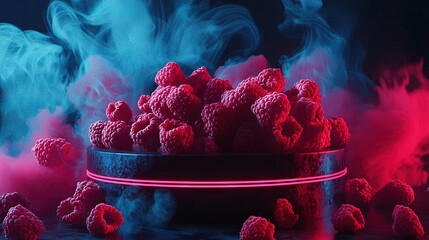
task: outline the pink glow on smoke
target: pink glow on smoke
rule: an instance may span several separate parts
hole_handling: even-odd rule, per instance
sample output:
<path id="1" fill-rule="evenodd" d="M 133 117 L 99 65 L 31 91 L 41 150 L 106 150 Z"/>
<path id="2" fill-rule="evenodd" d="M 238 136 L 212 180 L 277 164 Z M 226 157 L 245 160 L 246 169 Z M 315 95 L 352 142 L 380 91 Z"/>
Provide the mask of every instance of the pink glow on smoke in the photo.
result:
<path id="1" fill-rule="evenodd" d="M 261 55 L 256 56 L 252 56 L 248 59 L 246 61 L 228 65 L 220 66 L 216 71 L 214 75 L 215 77 L 229 80 L 234 87 L 242 80 L 251 77 L 256 76 L 264 69 L 268 68 L 268 63 L 265 57 Z"/>
<path id="2" fill-rule="evenodd" d="M 73 194 L 77 181 L 85 178 L 84 173 L 85 164 L 81 160 L 85 158 L 85 148 L 82 139 L 74 134 L 74 130 L 70 125 L 64 124 L 64 116 L 61 109 L 58 107 L 55 113 L 51 113 L 46 110 L 42 110 L 36 117 L 28 121 L 29 127 L 33 133 L 27 140 L 20 143 L 25 146 L 25 150 L 16 157 L 8 156 L 1 151 L 0 154 L 0 168 L 2 171 L 0 175 L 0 193 L 11 192 L 17 191 L 31 202 L 30 209 L 40 216 L 53 215 L 60 201 Z M 32 153 L 31 148 L 34 144 L 35 140 L 46 137 L 53 138 L 64 138 L 73 145 L 73 162 L 63 163 L 50 168 L 40 166 Z"/>

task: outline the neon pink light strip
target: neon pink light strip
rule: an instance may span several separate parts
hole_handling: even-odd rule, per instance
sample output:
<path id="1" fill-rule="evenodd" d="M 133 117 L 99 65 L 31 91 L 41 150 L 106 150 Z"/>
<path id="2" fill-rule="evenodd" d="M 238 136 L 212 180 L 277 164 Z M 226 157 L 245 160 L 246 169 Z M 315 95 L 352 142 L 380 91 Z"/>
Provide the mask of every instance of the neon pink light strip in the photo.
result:
<path id="1" fill-rule="evenodd" d="M 347 174 L 347 167 L 343 170 L 335 173 L 319 176 L 296 178 L 265 180 L 237 181 L 176 181 L 154 180 L 132 179 L 111 177 L 95 174 L 87 170 L 87 176 L 92 179 L 109 183 L 126 185 L 165 188 L 244 188 L 265 187 L 269 187 L 293 185 L 322 182 L 339 178 Z"/>

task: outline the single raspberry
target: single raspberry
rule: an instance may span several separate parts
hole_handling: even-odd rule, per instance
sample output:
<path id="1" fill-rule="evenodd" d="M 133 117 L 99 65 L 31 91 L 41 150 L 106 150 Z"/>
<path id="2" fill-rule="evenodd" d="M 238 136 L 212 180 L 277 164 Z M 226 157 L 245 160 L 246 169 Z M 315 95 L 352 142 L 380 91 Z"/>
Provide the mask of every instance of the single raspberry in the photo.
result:
<path id="1" fill-rule="evenodd" d="M 160 131 L 160 140 L 163 153 L 185 153 L 189 151 L 193 144 L 194 137 L 194 133 L 191 126 L 185 123 L 178 120 L 171 119 L 167 119 L 162 123 L 161 123 L 159 127 Z"/>
<path id="2" fill-rule="evenodd" d="M 293 227 L 296 223 L 299 217 L 299 216 L 294 213 L 292 205 L 287 199 L 282 198 L 278 199 L 277 199 L 274 211 L 274 216 L 275 222 L 274 220 L 276 227 L 277 227 L 281 229 L 289 229 Z"/>
<path id="3" fill-rule="evenodd" d="M 234 136 L 233 143 L 233 152 L 245 152 L 249 153 L 254 152 L 261 152 L 264 150 L 264 146 L 263 142 L 261 138 L 262 133 L 259 125 L 257 121 L 247 121 L 242 123 L 238 128 Z"/>
<path id="4" fill-rule="evenodd" d="M 78 227 L 82 227 L 85 226 L 86 222 L 87 214 L 87 210 L 82 202 L 74 199 L 75 198 L 69 197 L 61 202 L 57 209 L 56 213 L 58 218 L 60 218 L 62 222 Z"/>
<path id="5" fill-rule="evenodd" d="M 194 122 L 192 126 L 194 133 L 195 136 L 205 136 L 207 135 L 204 130 L 204 123 L 202 118 L 199 118 L 195 121 Z"/>
<path id="6" fill-rule="evenodd" d="M 167 105 L 167 98 L 172 88 L 171 86 L 167 86 L 165 87 L 158 87 L 152 94 L 149 100 L 149 105 L 151 109 L 153 114 L 159 118 L 164 120 L 165 119 L 174 117 Z"/>
<path id="7" fill-rule="evenodd" d="M 42 138 L 35 141 L 35 145 L 32 149 L 33 153 L 40 165 L 47 167 L 52 167 L 56 165 L 60 162 L 68 162 L 72 156 L 71 155 L 72 149 L 72 145 L 63 138 Z"/>
<path id="8" fill-rule="evenodd" d="M 284 86 L 285 88 L 285 83 L 286 81 L 282 73 L 281 69 L 275 68 L 268 68 L 263 70 L 257 75 L 256 82 L 260 85 L 266 90 L 270 92 L 283 92 Z"/>
<path id="9" fill-rule="evenodd" d="M 114 122 L 107 122 L 107 123 L 102 132 L 102 141 L 103 143 L 107 148 L 121 150 L 131 150 L 133 142 L 130 136 L 130 127 L 126 122 L 122 121 L 118 121 Z"/>
<path id="10" fill-rule="evenodd" d="M 275 240 L 274 236 L 275 226 L 266 219 L 261 217 L 254 216 L 250 216 L 243 224 L 243 225 L 240 232 L 240 240 Z"/>
<path id="11" fill-rule="evenodd" d="M 258 84 L 253 81 L 249 81 L 244 83 L 242 82 L 234 89 L 226 91 L 222 94 L 221 101 L 224 105 L 233 110 L 239 118 L 244 119 L 248 119 L 252 114 L 250 107 L 256 100 L 265 95 L 266 95 L 267 91 L 265 90 Z"/>
<path id="12" fill-rule="evenodd" d="M 349 130 L 347 124 L 343 118 L 331 117 L 333 118 L 328 119 L 330 124 L 331 124 L 331 131 L 330 135 L 331 141 L 330 147 L 333 148 L 340 148 L 345 146 L 350 140 L 350 135 Z"/>
<path id="13" fill-rule="evenodd" d="M 403 205 L 408 206 L 413 202 L 414 198 L 414 191 L 411 186 L 400 180 L 396 179 L 388 183 L 381 189 L 374 196 L 376 204 L 383 207 L 393 207 L 396 205 Z"/>
<path id="14" fill-rule="evenodd" d="M 5 237 L 9 239 L 32 240 L 36 240 L 40 234 L 41 234 L 45 231 L 45 227 L 42 221 L 35 215 L 30 211 L 24 207 L 19 204 L 19 205 L 10 208 L 6 216 L 3 221 L 2 225 Z"/>
<path id="15" fill-rule="evenodd" d="M 172 87 L 172 88 L 167 97 L 167 105 L 170 110 L 173 114 L 175 118 L 184 121 L 191 121 L 196 119 L 200 114 L 203 104 L 200 98 L 195 95 L 192 86 L 185 84 L 183 84 L 178 87 Z"/>
<path id="16" fill-rule="evenodd" d="M 304 127 L 308 125 L 313 122 L 320 121 L 323 117 L 324 113 L 322 108 L 320 104 L 308 98 L 300 98 L 296 103 L 292 111 L 291 110 L 291 115 Z"/>
<path id="17" fill-rule="evenodd" d="M 221 101 L 221 97 L 224 92 L 232 89 L 232 85 L 231 85 L 230 81 L 217 78 L 215 78 L 210 81 L 207 84 L 204 94 L 204 102 L 206 105 L 209 104 L 216 102 L 220 102 Z"/>
<path id="18" fill-rule="evenodd" d="M 359 231 L 363 229 L 365 225 L 365 220 L 360 209 L 350 204 L 342 204 L 332 217 L 331 221 L 334 227 L 334 229 L 338 231 L 338 232 L 351 233 Z"/>
<path id="19" fill-rule="evenodd" d="M 323 117 L 320 121 L 316 122 L 310 122 L 308 125 L 304 127 L 301 135 L 298 141 L 295 146 L 297 150 L 304 152 L 320 151 L 327 148 L 330 144 L 330 136 L 331 126 L 328 120 Z"/>
<path id="20" fill-rule="evenodd" d="M 28 207 L 29 203 L 26 199 L 16 192 L 11 192 L 13 193 L 6 193 L 0 196 L 0 221 L 1 223 L 7 214 L 9 209 L 19 204 L 23 206 L 24 207 Z"/>
<path id="21" fill-rule="evenodd" d="M 108 118 L 111 122 L 121 121 L 130 122 L 132 118 L 132 111 L 129 105 L 124 101 L 121 100 L 113 103 L 109 103 L 106 109 L 106 114 Z"/>
<path id="22" fill-rule="evenodd" d="M 290 109 L 290 104 L 286 96 L 283 93 L 271 92 L 255 101 L 255 103 L 251 106 L 251 110 L 258 120 L 261 126 L 265 128 L 271 128 L 277 125 L 285 120 L 289 113 Z"/>
<path id="23" fill-rule="evenodd" d="M 204 125 L 204 131 L 209 135 L 216 138 L 216 137 L 225 136 L 230 132 L 234 125 L 234 115 L 230 108 L 227 107 L 221 103 L 217 102 L 218 103 L 214 103 L 207 105 L 205 105 L 201 113 L 201 115 Z"/>
<path id="24" fill-rule="evenodd" d="M 152 152 L 156 152 L 160 146 L 159 133 L 159 126 L 161 122 L 159 118 L 157 118 L 154 114 L 148 113 L 150 114 L 143 114 L 132 124 L 130 134 L 133 141 L 138 146 L 146 151 Z"/>
<path id="25" fill-rule="evenodd" d="M 158 71 L 155 77 L 155 81 L 158 85 L 163 87 L 168 86 L 177 86 L 181 84 L 185 81 L 185 76 L 182 71 L 180 67 L 177 63 L 173 62 L 168 62 L 163 68 Z"/>
<path id="26" fill-rule="evenodd" d="M 322 101 L 322 99 L 319 87 L 318 87 L 317 83 L 309 79 L 301 79 L 301 80 L 294 84 L 292 88 L 288 91 L 287 92 L 288 98 L 290 95 L 291 99 L 293 99 L 297 101 L 302 98 L 308 98 L 315 102 L 320 104 Z"/>
<path id="27" fill-rule="evenodd" d="M 372 195 L 371 193 L 372 189 L 368 182 L 363 178 L 353 178 L 355 179 L 350 179 L 346 181 L 345 186 L 345 198 L 346 202 L 355 206 L 360 207 L 367 206 L 369 203 L 371 199 Z"/>
<path id="28" fill-rule="evenodd" d="M 93 146 L 101 148 L 105 148 L 105 147 L 102 141 L 102 136 L 103 136 L 102 132 L 107 123 L 101 120 L 91 124 L 89 130 L 89 134 L 90 141 Z"/>
<path id="29" fill-rule="evenodd" d="M 393 231 L 396 237 L 404 238 L 421 239 L 425 233 L 422 225 L 418 217 L 413 210 L 408 207 L 400 205 L 396 205 L 393 210 L 392 217 L 394 218 L 394 222 L 392 226 Z"/>
<path id="30" fill-rule="evenodd" d="M 85 180 L 85 181 L 78 182 L 73 197 L 74 200 L 80 201 L 82 202 L 84 206 L 88 211 L 98 204 L 104 202 L 105 195 L 105 191 L 96 183 L 92 181 Z"/>
<path id="31" fill-rule="evenodd" d="M 139 109 L 143 112 L 146 113 L 150 113 L 151 111 L 149 103 L 151 95 L 141 95 L 139 99 L 137 104 Z"/>
<path id="32" fill-rule="evenodd" d="M 194 139 L 194 143 L 192 147 L 192 152 L 195 153 L 203 153 L 207 154 L 214 153 L 218 151 L 218 147 L 215 141 L 212 137 L 208 137 L 200 136 L 201 137 L 197 137 Z"/>
<path id="33" fill-rule="evenodd" d="M 192 86 L 197 96 L 202 99 L 203 98 L 206 87 L 208 84 L 212 79 L 209 73 L 206 68 L 206 67 L 203 66 L 198 69 L 193 71 L 191 75 L 190 76 L 186 78 L 186 83 Z"/>
<path id="34" fill-rule="evenodd" d="M 272 129 L 271 135 L 274 143 L 272 147 L 274 151 L 282 151 L 280 152 L 288 151 L 294 148 L 301 136 L 303 129 L 299 123 L 292 117 L 288 116 L 285 120 L 274 127 Z"/>
<path id="35" fill-rule="evenodd" d="M 105 235 L 116 231 L 124 222 L 122 215 L 122 213 L 112 206 L 104 203 L 100 203 L 92 209 L 86 221 L 88 231 L 94 235 Z"/>

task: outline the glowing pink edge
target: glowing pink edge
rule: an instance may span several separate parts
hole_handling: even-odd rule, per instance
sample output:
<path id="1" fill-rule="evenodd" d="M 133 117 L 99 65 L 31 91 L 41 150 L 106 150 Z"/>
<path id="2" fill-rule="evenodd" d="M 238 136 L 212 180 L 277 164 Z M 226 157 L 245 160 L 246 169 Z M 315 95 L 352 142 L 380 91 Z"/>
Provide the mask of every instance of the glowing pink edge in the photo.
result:
<path id="1" fill-rule="evenodd" d="M 136 186 L 140 186 L 162 188 L 244 188 L 267 187 L 294 185 L 320 182 L 337 179 L 347 174 L 347 167 L 343 170 L 335 173 L 325 175 L 297 178 L 262 180 L 236 181 L 176 181 L 154 180 L 132 179 L 111 177 L 95 174 L 87 170 L 87 176 L 92 179 L 103 182 L 117 184 Z"/>

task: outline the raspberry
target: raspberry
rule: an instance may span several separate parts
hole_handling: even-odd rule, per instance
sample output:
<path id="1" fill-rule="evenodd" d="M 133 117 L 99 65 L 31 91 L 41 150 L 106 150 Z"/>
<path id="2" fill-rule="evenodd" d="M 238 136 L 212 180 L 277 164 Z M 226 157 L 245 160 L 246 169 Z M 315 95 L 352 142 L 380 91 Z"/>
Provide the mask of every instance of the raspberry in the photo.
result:
<path id="1" fill-rule="evenodd" d="M 286 81 L 283 75 L 281 70 L 277 68 L 268 68 L 263 70 L 259 73 L 259 74 L 256 79 L 256 81 L 261 87 L 270 92 L 283 92 L 284 86 L 285 88 L 285 83 Z"/>
<path id="2" fill-rule="evenodd" d="M 224 92 L 232 89 L 232 87 L 231 83 L 227 80 L 223 80 L 218 78 L 215 78 L 210 81 L 207 84 L 204 94 L 204 103 L 206 104 L 210 104 L 215 102 L 219 102 L 221 101 L 221 97 Z"/>
<path id="3" fill-rule="evenodd" d="M 126 122 L 122 121 L 118 121 L 114 122 L 107 122 L 107 123 L 102 132 L 102 141 L 103 143 L 107 148 L 121 150 L 131 150 L 133 142 L 130 136 L 130 127 Z"/>
<path id="4" fill-rule="evenodd" d="M 168 153 L 184 153 L 189 151 L 193 144 L 194 133 L 191 126 L 178 120 L 171 119 L 167 119 L 162 123 L 161 123 L 159 127 L 160 131 L 160 140 L 163 152 Z"/>
<path id="5" fill-rule="evenodd" d="M 230 132 L 233 127 L 234 115 L 230 108 L 227 107 L 221 103 L 217 102 L 204 106 L 203 111 L 202 109 L 201 115 L 204 125 L 204 131 L 209 135 L 216 138 L 217 137 L 224 136 Z"/>
<path id="6" fill-rule="evenodd" d="M 267 220 L 265 218 L 254 216 L 250 216 L 243 224 L 243 225 L 240 232 L 240 240 L 275 240 L 274 236 L 275 226 Z"/>
<path id="7" fill-rule="evenodd" d="M 262 97 L 255 101 L 255 102 L 251 107 L 252 112 L 253 112 L 261 125 L 266 128 L 270 128 L 285 120 L 290 110 L 290 104 L 286 96 L 282 93 L 272 92 Z"/>
<path id="8" fill-rule="evenodd" d="M 291 113 L 292 116 L 304 127 L 310 124 L 311 122 L 320 121 L 323 117 L 324 112 L 320 104 L 308 98 L 300 98 L 296 103 Z"/>
<path id="9" fill-rule="evenodd" d="M 132 118 L 132 111 L 128 104 L 124 101 L 121 100 L 113 103 L 109 103 L 106 109 L 106 115 L 111 122 L 121 121 L 130 122 Z"/>
<path id="10" fill-rule="evenodd" d="M 309 79 L 301 79 L 301 80 L 294 84 L 292 88 L 288 91 L 287 92 L 288 97 L 292 97 L 289 99 L 292 99 L 297 101 L 302 98 L 308 98 L 315 102 L 320 104 L 322 101 L 320 90 L 317 84 L 313 81 Z"/>
<path id="11" fill-rule="evenodd" d="M 200 98 L 195 95 L 192 86 L 185 84 L 183 84 L 178 87 L 173 87 L 169 93 L 167 99 L 167 105 L 170 110 L 173 114 L 175 118 L 184 121 L 191 121 L 198 117 L 201 111 L 203 104 Z"/>
<path id="12" fill-rule="evenodd" d="M 208 137 L 200 136 L 201 137 L 197 137 L 194 139 L 194 143 L 192 148 L 192 152 L 195 153 L 203 153 L 207 154 L 214 153 L 218 151 L 218 147 L 215 141 L 212 137 Z"/>
<path id="13" fill-rule="evenodd" d="M 422 238 L 425 233 L 422 225 L 418 217 L 413 210 L 408 207 L 400 205 L 396 205 L 393 210 L 392 217 L 394 218 L 394 222 L 392 226 L 393 231 L 396 237 L 418 239 Z"/>
<path id="14" fill-rule="evenodd" d="M 193 124 L 192 126 L 194 133 L 195 136 L 205 136 L 206 134 L 204 130 L 204 123 L 202 118 L 198 118 Z"/>
<path id="15" fill-rule="evenodd" d="M 365 224 L 365 220 L 360 209 L 350 204 L 342 204 L 332 217 L 331 221 L 334 227 L 334 229 L 338 231 L 338 232 L 351 233 L 359 231 L 363 229 Z"/>
<path id="16" fill-rule="evenodd" d="M 172 118 L 174 116 L 173 115 L 167 105 L 167 98 L 172 88 L 171 86 L 168 86 L 164 87 L 158 87 L 152 94 L 149 101 L 149 105 L 152 110 L 153 114 L 159 118 L 162 119 Z"/>
<path id="17" fill-rule="evenodd" d="M 19 204 L 25 207 L 27 207 L 29 206 L 29 202 L 19 194 L 17 192 L 14 192 L 10 193 L 6 193 L 0 196 L 0 222 L 2 222 L 8 212 L 9 209 Z"/>
<path id="18" fill-rule="evenodd" d="M 148 113 L 150 114 L 143 114 L 132 124 L 130 134 L 132 138 L 134 143 L 146 151 L 152 152 L 156 152 L 160 146 L 159 133 L 159 126 L 161 122 L 154 114 Z"/>
<path id="19" fill-rule="evenodd" d="M 86 221 L 88 231 L 94 235 L 105 235 L 113 232 L 117 230 L 124 222 L 121 212 L 112 206 L 102 203 L 100 203 L 92 209 Z"/>
<path id="20" fill-rule="evenodd" d="M 63 138 L 43 138 L 36 140 L 35 145 L 32 149 L 33 153 L 40 165 L 47 167 L 52 167 L 56 165 L 60 162 L 68 162 L 71 157 L 71 151 L 72 145 Z"/>
<path id="21" fill-rule="evenodd" d="M 350 135 L 348 127 L 344 119 L 342 118 L 333 117 L 329 119 L 328 118 L 330 125 L 331 123 L 331 131 L 330 135 L 331 141 L 331 145 L 330 143 L 331 148 L 340 148 L 345 146 L 350 140 Z"/>
<path id="22" fill-rule="evenodd" d="M 77 183 L 77 186 L 74 194 L 73 197 L 74 200 L 81 201 L 85 207 L 88 211 L 94 207 L 96 205 L 102 202 L 104 202 L 105 195 L 105 191 L 96 183 L 92 181 L 88 181 L 86 180 Z"/>
<path id="23" fill-rule="evenodd" d="M 296 144 L 296 149 L 302 151 L 306 152 L 315 151 L 320 151 L 326 148 L 330 145 L 330 134 L 331 126 L 328 120 L 324 118 L 317 122 L 310 122 L 309 125 L 305 126 L 303 129 L 301 136 Z"/>
<path id="24" fill-rule="evenodd" d="M 249 81 L 245 82 L 242 82 L 234 89 L 226 91 L 222 94 L 221 101 L 224 105 L 236 112 L 236 115 L 241 118 L 248 119 L 252 114 L 250 107 L 257 99 L 263 96 L 267 93 L 262 87 L 253 81 Z"/>
<path id="25" fill-rule="evenodd" d="M 107 123 L 101 120 L 91 124 L 90 127 L 89 132 L 89 136 L 91 144 L 96 147 L 105 148 L 105 147 L 102 141 L 102 136 L 103 136 L 102 132 Z"/>
<path id="26" fill-rule="evenodd" d="M 150 113 L 151 111 L 149 104 L 150 98 L 152 96 L 148 95 L 141 95 L 139 99 L 137 104 L 139 109 L 143 112 L 146 113 Z"/>
<path id="27" fill-rule="evenodd" d="M 275 151 L 287 151 L 292 149 L 296 144 L 300 138 L 301 135 L 303 131 L 303 129 L 301 126 L 293 117 L 290 116 L 285 119 L 285 121 L 272 128 L 272 137 L 274 142 L 273 147 Z"/>
<path id="28" fill-rule="evenodd" d="M 414 191 L 411 186 L 405 183 L 398 179 L 397 179 L 388 183 L 381 189 L 375 194 L 375 201 L 378 206 L 387 207 L 393 207 L 396 205 L 403 205 L 407 206 L 411 204 L 414 199 Z"/>
<path id="29" fill-rule="evenodd" d="M 261 152 L 264 148 L 261 139 L 262 134 L 258 124 L 255 119 L 255 121 L 247 121 L 241 124 L 238 128 L 234 136 L 233 143 L 233 152 Z"/>
<path id="30" fill-rule="evenodd" d="M 360 207 L 366 206 L 368 205 L 370 201 L 372 196 L 371 193 L 372 189 L 368 182 L 363 178 L 353 178 L 355 179 L 350 179 L 346 181 L 345 186 L 345 196 L 346 202 L 355 206 Z"/>
<path id="31" fill-rule="evenodd" d="M 277 199 L 276 204 L 274 211 L 274 216 L 276 227 L 277 227 L 281 229 L 285 229 L 292 228 L 296 223 L 299 217 L 299 216 L 294 213 L 293 208 L 290 202 L 286 199 Z"/>
<path id="32" fill-rule="evenodd" d="M 45 231 L 45 227 L 42 221 L 35 215 L 30 211 L 21 205 L 17 205 L 17 206 L 10 208 L 2 224 L 3 229 L 5 237 L 9 239 L 34 240 L 36 240 L 40 234 L 41 234 Z"/>
<path id="33" fill-rule="evenodd" d="M 73 226 L 80 227 L 85 226 L 86 223 L 87 211 L 85 207 L 82 202 L 74 199 L 75 198 L 69 197 L 61 202 L 57 209 L 56 213 L 59 218 L 60 218 L 62 222 L 73 225 Z"/>
<path id="34" fill-rule="evenodd" d="M 198 69 L 193 71 L 191 75 L 186 79 L 186 83 L 192 86 L 197 96 L 202 99 L 203 98 L 206 87 L 211 80 L 212 79 L 209 73 L 206 68 L 206 67 L 203 66 Z"/>
<path id="35" fill-rule="evenodd" d="M 185 79 L 185 76 L 182 71 L 180 67 L 177 63 L 173 62 L 168 62 L 163 68 L 158 71 L 155 77 L 155 81 L 158 85 L 163 87 L 168 86 L 177 86 L 183 83 Z"/>

